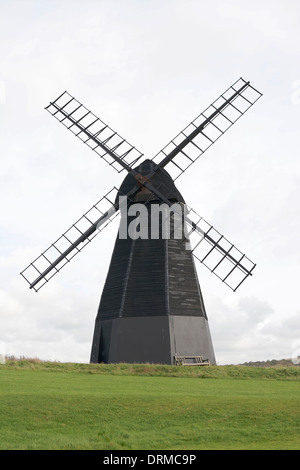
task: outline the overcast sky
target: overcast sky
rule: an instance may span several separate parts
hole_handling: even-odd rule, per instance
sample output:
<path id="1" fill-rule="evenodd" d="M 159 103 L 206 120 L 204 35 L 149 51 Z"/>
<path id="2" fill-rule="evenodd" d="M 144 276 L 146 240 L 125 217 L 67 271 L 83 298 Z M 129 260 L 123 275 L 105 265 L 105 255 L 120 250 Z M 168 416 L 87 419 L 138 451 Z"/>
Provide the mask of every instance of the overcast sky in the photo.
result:
<path id="1" fill-rule="evenodd" d="M 299 130 L 300 118 L 300 3 L 296 0 L 108 0 L 0 0 L 0 125 L 1 147 L 0 180 L 0 353 L 71 362 L 89 362 L 95 318 L 113 247 L 118 224 L 112 224 L 37 293 L 31 290 L 19 273 L 111 188 L 120 184 L 123 176 L 118 174 L 46 112 L 43 108 L 66 89 L 149 158 L 153 156 L 239 77 L 249 80 L 264 96 L 177 181 L 177 186 L 185 198 L 186 202 L 257 264 L 253 278 L 247 279 L 235 294 L 199 263 L 197 268 L 208 316 L 217 362 L 221 364 L 294 357 L 300 354 L 299 296 L 300 228 L 299 202 L 300 196 Z"/>

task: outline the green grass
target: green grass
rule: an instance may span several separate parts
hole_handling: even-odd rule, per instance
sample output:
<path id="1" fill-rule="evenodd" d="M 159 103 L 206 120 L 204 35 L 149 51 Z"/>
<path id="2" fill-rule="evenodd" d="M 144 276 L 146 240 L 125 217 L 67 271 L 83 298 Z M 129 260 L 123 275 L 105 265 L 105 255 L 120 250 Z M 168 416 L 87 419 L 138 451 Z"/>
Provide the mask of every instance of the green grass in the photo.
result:
<path id="1" fill-rule="evenodd" d="M 48 363 L 24 361 L 10 361 L 5 365 L 0 365 L 0 449 L 127 449 L 159 450 L 236 449 L 298 449 L 300 444 L 299 433 L 300 367 L 259 368 L 234 366 L 196 367 L 183 367 L 140 365 L 97 365 Z"/>

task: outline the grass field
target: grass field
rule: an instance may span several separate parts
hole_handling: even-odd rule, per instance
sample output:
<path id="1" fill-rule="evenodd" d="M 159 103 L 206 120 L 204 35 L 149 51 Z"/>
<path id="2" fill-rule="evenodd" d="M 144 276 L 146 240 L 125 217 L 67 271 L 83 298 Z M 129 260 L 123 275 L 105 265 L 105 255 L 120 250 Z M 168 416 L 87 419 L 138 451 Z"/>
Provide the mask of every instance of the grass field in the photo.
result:
<path id="1" fill-rule="evenodd" d="M 0 367 L 0 449 L 65 449 L 154 450 L 239 449 L 299 449 L 300 397 L 300 368 L 294 367 L 262 368 L 235 366 L 188 367 L 137 365 L 104 365 L 41 363 L 25 361 L 10 361 Z"/>

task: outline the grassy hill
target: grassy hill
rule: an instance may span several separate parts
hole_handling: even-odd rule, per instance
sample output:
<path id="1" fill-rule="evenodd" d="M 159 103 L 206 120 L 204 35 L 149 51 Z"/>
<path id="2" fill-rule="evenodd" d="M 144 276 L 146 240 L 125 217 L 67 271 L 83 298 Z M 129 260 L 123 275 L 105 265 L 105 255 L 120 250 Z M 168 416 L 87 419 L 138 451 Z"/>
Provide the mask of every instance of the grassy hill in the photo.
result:
<path id="1" fill-rule="evenodd" d="M 293 366 L 292 362 L 288 362 L 288 366 L 282 365 L 282 361 L 271 361 L 255 363 L 248 363 L 240 365 L 212 366 L 174 366 L 151 364 L 98 364 L 76 363 L 64 363 L 48 361 L 43 361 L 37 358 L 11 358 L 6 361 L 6 368 L 11 369 L 25 369 L 62 372 L 78 372 L 91 374 L 118 375 L 139 375 L 169 377 L 187 377 L 210 378 L 253 378 L 268 379 L 291 380 L 300 380 L 300 367 Z"/>
<path id="2" fill-rule="evenodd" d="M 295 367 L 295 363 L 290 359 L 286 359 L 276 360 L 275 359 L 271 360 L 250 362 L 246 362 L 240 365 L 258 367 L 274 367 L 278 366 L 289 367 Z M 300 363 L 299 359 L 298 362 Z"/>
<path id="3" fill-rule="evenodd" d="M 276 367 L 218 366 L 202 367 L 118 364 L 114 365 L 46 362 L 33 360 L 10 360 L 4 365 L 0 365 L 0 449 L 60 449 L 155 450 L 238 449 L 299 449 L 299 436 L 300 412 L 299 406 L 300 367 Z"/>

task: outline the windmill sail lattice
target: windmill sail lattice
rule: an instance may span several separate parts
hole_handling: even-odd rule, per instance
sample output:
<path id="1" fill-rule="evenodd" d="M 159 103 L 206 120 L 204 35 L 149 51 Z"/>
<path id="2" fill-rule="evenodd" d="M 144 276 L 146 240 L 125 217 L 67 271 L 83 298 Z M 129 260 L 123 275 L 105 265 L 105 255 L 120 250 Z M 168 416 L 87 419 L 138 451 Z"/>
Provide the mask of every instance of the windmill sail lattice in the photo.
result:
<path id="1" fill-rule="evenodd" d="M 20 273 L 30 285 L 30 287 L 37 291 L 56 274 L 98 234 L 117 216 L 117 210 L 114 205 L 114 201 L 118 191 L 115 187 L 95 204 L 77 221 L 67 230 L 37 258 L 25 269 Z"/>
<path id="2" fill-rule="evenodd" d="M 116 132 L 113 130 L 92 112 L 66 91 L 55 100 L 48 105 L 45 109 L 75 135 L 94 151 L 110 165 L 119 172 L 125 169 L 130 170 L 130 168 L 136 164 L 143 154 L 130 144 Z"/>
<path id="3" fill-rule="evenodd" d="M 188 233 L 190 247 L 195 258 L 205 266 L 223 282 L 234 291 L 243 283 L 248 276 L 252 276 L 252 272 L 256 265 L 244 254 L 211 225 L 192 209 L 187 207 Z"/>
<path id="4" fill-rule="evenodd" d="M 175 137 L 159 152 L 153 157 L 153 161 L 160 166 L 164 166 L 169 163 L 168 170 L 174 181 L 180 176 L 214 143 L 252 106 L 263 95 L 258 91 L 248 82 L 241 78 L 226 90 L 209 106 Z"/>

